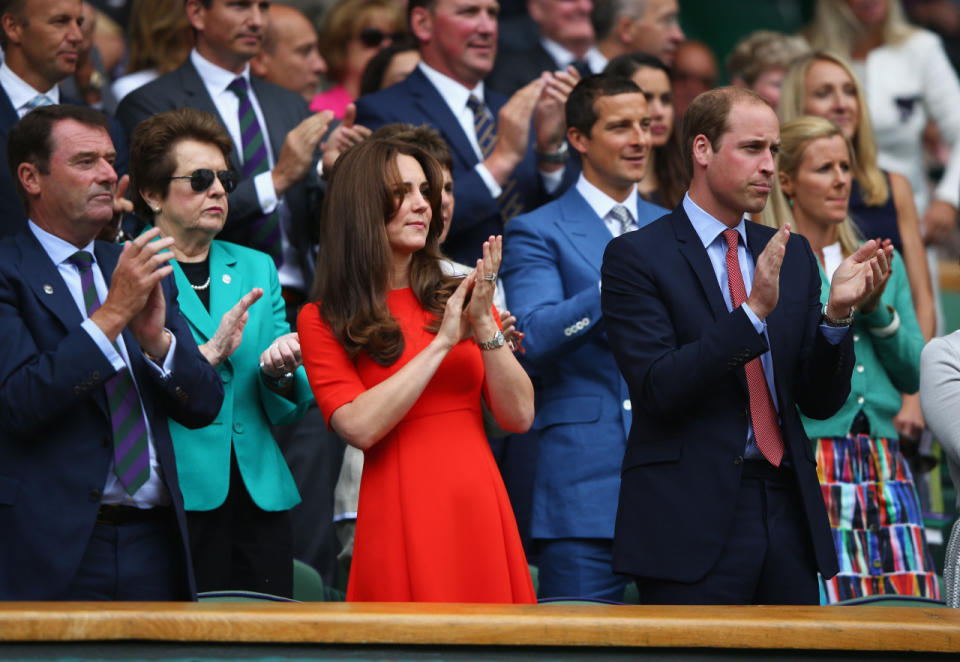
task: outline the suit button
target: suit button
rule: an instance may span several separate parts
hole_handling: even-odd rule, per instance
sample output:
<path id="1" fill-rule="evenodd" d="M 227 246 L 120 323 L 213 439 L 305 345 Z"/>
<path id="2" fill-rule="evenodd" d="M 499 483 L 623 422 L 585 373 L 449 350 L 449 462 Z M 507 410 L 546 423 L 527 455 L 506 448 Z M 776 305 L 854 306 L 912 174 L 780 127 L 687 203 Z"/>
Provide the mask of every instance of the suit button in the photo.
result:
<path id="1" fill-rule="evenodd" d="M 235 422 L 233 426 L 234 433 L 241 434 L 244 432 L 244 427 L 242 423 L 240 422 Z"/>
<path id="2" fill-rule="evenodd" d="M 232 378 L 230 373 L 225 370 L 220 373 L 220 374 L 222 382 L 226 384 L 230 382 Z"/>
<path id="3" fill-rule="evenodd" d="M 862 396 L 858 396 L 857 399 L 857 403 L 859 404 L 863 404 L 865 400 L 866 399 Z"/>
<path id="4" fill-rule="evenodd" d="M 632 409 L 632 404 L 630 399 L 625 399 L 627 400 L 624 400 L 622 405 L 624 410 L 629 411 L 633 410 Z"/>
<path id="5" fill-rule="evenodd" d="M 857 365 L 856 367 L 856 371 L 859 373 L 863 373 L 865 368 L 864 367 L 863 365 Z"/>
<path id="6" fill-rule="evenodd" d="M 91 379 L 94 381 L 99 381 L 101 377 L 101 373 L 97 370 L 95 370 L 91 375 Z"/>
<path id="7" fill-rule="evenodd" d="M 854 342 L 858 342 L 860 338 L 859 334 L 854 334 L 853 336 L 853 340 Z"/>
<path id="8" fill-rule="evenodd" d="M 583 327 L 584 328 L 590 324 L 590 319 L 587 317 L 586 317 L 581 320 Z"/>
<path id="9" fill-rule="evenodd" d="M 734 464 L 737 465 L 739 465 L 743 463 L 743 457 L 741 456 L 737 456 L 734 460 Z"/>
<path id="10" fill-rule="evenodd" d="M 88 493 L 88 497 L 90 501 L 96 503 L 100 501 L 101 495 L 101 491 L 98 489 L 93 489 Z"/>
<path id="11" fill-rule="evenodd" d="M 564 329 L 564 335 L 569 337 L 570 336 L 572 332 L 570 328 L 569 327 Z"/>

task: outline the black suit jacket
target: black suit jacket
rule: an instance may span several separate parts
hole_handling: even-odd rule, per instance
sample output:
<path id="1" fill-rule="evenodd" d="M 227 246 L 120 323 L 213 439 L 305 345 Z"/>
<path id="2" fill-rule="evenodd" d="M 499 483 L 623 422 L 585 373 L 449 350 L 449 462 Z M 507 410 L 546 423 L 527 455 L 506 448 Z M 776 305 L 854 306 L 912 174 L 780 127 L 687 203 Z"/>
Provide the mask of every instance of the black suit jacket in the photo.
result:
<path id="1" fill-rule="evenodd" d="M 16 192 L 13 175 L 9 170 L 5 149 L 0 158 L 0 238 L 16 234 L 27 227 L 27 219 L 24 208 Z M 107 116 L 110 126 L 110 136 L 118 155 L 114 167 L 119 176 L 127 174 L 129 169 L 129 149 L 125 133 L 120 125 L 114 118 Z M 19 121 L 19 117 L 4 89 L 0 85 L 0 139 L 6 147 L 11 128 Z M 83 105 L 80 101 L 64 96 L 61 90 L 61 103 Z"/>
<path id="2" fill-rule="evenodd" d="M 769 349 L 764 335 L 758 334 L 741 306 L 729 313 L 707 254 L 682 206 L 651 225 L 613 240 L 606 249 L 602 270 L 602 309 L 610 345 L 628 386 L 633 409 L 633 421 L 623 465 L 614 547 L 614 570 L 634 575 L 689 582 L 702 578 L 716 562 L 729 535 L 740 483 L 748 422 L 748 397 L 743 364 Z M 821 330 L 820 277 L 816 259 L 803 236 L 791 235 L 782 264 L 778 305 L 766 320 L 787 461 L 794 471 L 819 570 L 827 578 L 837 572 L 837 562 L 811 448 L 796 409 L 814 418 L 828 418 L 840 408 L 849 393 L 854 354 L 850 332 L 837 346 L 828 343 Z M 747 221 L 747 242 L 755 261 L 775 231 Z"/>
<path id="3" fill-rule="evenodd" d="M 189 107 L 204 111 L 222 120 L 198 72 L 189 58 L 179 68 L 145 85 L 124 97 L 117 110 L 117 117 L 129 137 L 140 122 L 157 113 L 182 107 Z M 317 218 L 320 196 L 318 175 L 313 167 L 307 177 L 283 194 L 291 216 L 291 234 L 288 239 L 297 252 L 306 287 L 310 287 L 314 270 Z M 263 112 L 274 157 L 278 159 L 287 133 L 311 114 L 303 98 L 297 94 L 251 75 L 251 85 Z M 263 216 L 252 177 L 240 182 L 237 189 L 228 196 L 229 211 L 226 225 L 217 238 L 256 248 L 253 239 L 253 222 Z M 232 160 L 235 165 L 242 162 L 238 146 L 234 145 Z"/>
<path id="4" fill-rule="evenodd" d="M 71 584 L 91 535 L 112 458 L 112 427 L 104 382 L 116 372 L 81 324 L 83 319 L 57 268 L 28 228 L 16 236 L 0 240 L 0 398 L 0 596 L 0 600 L 57 600 Z M 153 435 L 154 446 L 179 524 L 180 544 L 188 572 L 188 584 L 180 587 L 183 600 L 195 596 L 183 505 L 167 417 L 194 428 L 213 422 L 224 400 L 220 376 L 201 355 L 177 305 L 176 287 L 172 275 L 162 282 L 167 306 L 165 326 L 177 337 L 172 373 L 165 379 L 153 372 L 131 332 L 122 332 L 138 388 Z M 94 252 L 108 286 L 122 247 L 117 245 L 98 241 Z"/>

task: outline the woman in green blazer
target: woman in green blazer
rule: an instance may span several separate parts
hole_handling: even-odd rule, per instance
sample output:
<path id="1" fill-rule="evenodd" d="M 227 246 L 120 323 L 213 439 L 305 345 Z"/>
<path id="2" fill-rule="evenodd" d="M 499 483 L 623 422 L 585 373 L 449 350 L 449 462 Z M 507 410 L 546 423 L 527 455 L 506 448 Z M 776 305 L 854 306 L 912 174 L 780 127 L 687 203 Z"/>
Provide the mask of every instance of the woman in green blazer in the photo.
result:
<path id="1" fill-rule="evenodd" d="M 292 595 L 292 529 L 288 510 L 301 501 L 292 476 L 270 430 L 270 426 L 293 422 L 303 414 L 313 397 L 301 363 L 298 336 L 289 330 L 276 267 L 268 254 L 214 238 L 227 221 L 227 193 L 237 185 L 237 175 L 227 167 L 232 142 L 216 118 L 201 111 L 185 108 L 156 115 L 138 125 L 132 136 L 132 186 L 135 210 L 175 239 L 173 264 L 179 305 L 203 354 L 219 371 L 225 391 L 223 406 L 214 424 L 192 431 L 171 421 L 171 430 L 184 500 L 198 591 L 244 589 L 286 596 Z M 264 232 L 269 232 L 269 216 L 264 223 Z"/>

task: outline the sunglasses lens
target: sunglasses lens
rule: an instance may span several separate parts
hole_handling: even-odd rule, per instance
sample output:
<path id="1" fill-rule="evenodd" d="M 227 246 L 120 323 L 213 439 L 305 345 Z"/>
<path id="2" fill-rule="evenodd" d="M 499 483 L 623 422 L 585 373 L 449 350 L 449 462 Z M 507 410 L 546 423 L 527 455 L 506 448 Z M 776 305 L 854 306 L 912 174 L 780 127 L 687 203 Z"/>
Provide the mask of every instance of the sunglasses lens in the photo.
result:
<path id="1" fill-rule="evenodd" d="M 225 191 L 228 193 L 232 192 L 236 188 L 238 181 L 238 177 L 237 173 L 231 170 L 222 170 L 217 173 L 217 177 L 220 181 Z"/>
<path id="2" fill-rule="evenodd" d="M 212 185 L 214 178 L 214 172 L 209 169 L 198 169 L 191 174 L 190 179 L 192 189 L 196 192 L 202 192 L 207 190 Z"/>
<path id="3" fill-rule="evenodd" d="M 383 32 L 375 28 L 365 28 L 360 33 L 359 38 L 364 45 L 371 48 L 379 46 L 386 36 Z"/>

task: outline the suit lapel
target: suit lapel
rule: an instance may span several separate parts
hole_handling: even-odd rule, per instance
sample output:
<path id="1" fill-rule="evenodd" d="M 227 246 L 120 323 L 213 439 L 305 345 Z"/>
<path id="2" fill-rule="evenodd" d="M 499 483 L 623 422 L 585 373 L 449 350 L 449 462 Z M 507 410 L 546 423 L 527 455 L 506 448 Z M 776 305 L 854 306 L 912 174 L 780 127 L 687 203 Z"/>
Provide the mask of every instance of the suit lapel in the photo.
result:
<path id="1" fill-rule="evenodd" d="M 477 162 L 477 156 L 468 138 L 450 108 L 420 69 L 416 68 L 406 80 L 415 103 L 419 110 L 423 114 L 427 124 L 432 125 L 440 134 L 444 136 L 451 148 L 459 157 L 460 161 L 469 165 Z M 493 115 L 496 122 L 496 112 L 491 108 Z"/>
<path id="2" fill-rule="evenodd" d="M 612 238 L 610 231 L 586 200 L 575 188 L 571 188 L 558 201 L 561 216 L 554 222 L 560 231 L 569 236 L 574 247 L 597 273 L 599 278 L 604 250 Z"/>
<path id="3" fill-rule="evenodd" d="M 279 99 L 267 89 L 265 89 L 264 81 L 251 74 L 251 84 L 264 116 L 264 122 L 271 124 L 271 118 L 282 116 L 284 109 L 277 106 Z M 263 127 L 269 138 L 275 161 L 279 156 L 287 133 L 281 130 L 278 126 Z"/>
<path id="4" fill-rule="evenodd" d="M 221 125 L 226 126 L 224 121 L 209 94 L 199 74 L 188 57 L 185 63 L 178 69 L 180 86 L 189 100 L 182 105 L 204 111 L 220 119 Z M 235 144 L 230 154 L 234 167 L 239 167 L 242 162 L 238 148 Z"/>
<path id="5" fill-rule="evenodd" d="M 210 272 L 211 276 L 210 293 L 210 316 L 212 324 L 210 334 L 216 331 L 221 319 L 240 299 L 246 292 L 244 288 L 244 278 L 241 270 L 237 268 L 237 259 L 224 248 L 223 244 L 215 241 L 211 244 L 210 257 Z"/>
<path id="6" fill-rule="evenodd" d="M 36 297 L 62 324 L 66 330 L 80 325 L 83 321 L 83 317 L 58 270 L 31 232 L 27 231 L 16 235 L 15 240 L 20 249 L 22 257 L 22 274 Z"/>
<path id="7" fill-rule="evenodd" d="M 680 246 L 680 251 L 687 261 L 700 283 L 701 288 L 715 319 L 728 314 L 727 308 L 715 274 L 706 251 L 681 205 L 675 211 L 670 220 Z"/>

